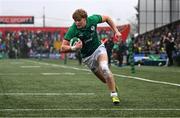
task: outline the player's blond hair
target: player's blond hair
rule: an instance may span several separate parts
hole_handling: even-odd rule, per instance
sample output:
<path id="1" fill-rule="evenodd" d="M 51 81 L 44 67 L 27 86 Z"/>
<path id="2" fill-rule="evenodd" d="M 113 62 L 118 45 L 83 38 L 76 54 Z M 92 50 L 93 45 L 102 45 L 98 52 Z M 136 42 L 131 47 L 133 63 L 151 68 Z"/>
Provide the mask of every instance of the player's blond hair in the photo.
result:
<path id="1" fill-rule="evenodd" d="M 87 18 L 87 16 L 88 16 L 86 11 L 82 9 L 79 9 L 75 10 L 75 11 L 72 16 L 75 21 L 79 21 L 83 18 Z"/>

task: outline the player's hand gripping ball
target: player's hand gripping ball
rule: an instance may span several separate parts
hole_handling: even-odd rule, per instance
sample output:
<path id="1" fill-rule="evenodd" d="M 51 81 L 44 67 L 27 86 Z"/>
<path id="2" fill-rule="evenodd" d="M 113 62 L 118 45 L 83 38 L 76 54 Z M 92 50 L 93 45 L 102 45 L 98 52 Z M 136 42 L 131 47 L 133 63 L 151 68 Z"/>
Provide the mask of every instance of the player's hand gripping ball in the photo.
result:
<path id="1" fill-rule="evenodd" d="M 79 38 L 75 37 L 71 39 L 70 42 L 70 46 L 74 48 L 75 48 L 75 50 L 81 49 L 82 47 L 82 42 Z"/>
<path id="2" fill-rule="evenodd" d="M 71 39 L 70 42 L 70 46 L 75 46 L 77 42 L 81 41 L 79 38 L 75 37 Z"/>

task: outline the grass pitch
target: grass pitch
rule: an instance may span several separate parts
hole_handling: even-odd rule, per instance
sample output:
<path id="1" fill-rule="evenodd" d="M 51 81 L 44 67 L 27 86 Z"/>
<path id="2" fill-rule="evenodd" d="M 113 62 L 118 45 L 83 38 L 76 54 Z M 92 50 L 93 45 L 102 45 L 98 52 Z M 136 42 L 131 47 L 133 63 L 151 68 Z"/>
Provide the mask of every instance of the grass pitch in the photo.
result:
<path id="1" fill-rule="evenodd" d="M 72 60 L 68 60 L 66 66 L 62 60 L 24 60 L 20 59 L 16 60 L 10 60 L 0 60 L 0 117 L 180 117 L 180 67 L 154 67 L 146 66 L 136 67 L 136 73 L 132 74 L 129 66 L 120 68 L 113 66 L 110 68 L 115 76 L 116 81 L 119 88 L 119 93 L 121 101 L 120 106 L 113 106 L 110 97 L 109 92 L 106 85 L 102 83 L 84 66 L 79 66 L 77 61 Z"/>

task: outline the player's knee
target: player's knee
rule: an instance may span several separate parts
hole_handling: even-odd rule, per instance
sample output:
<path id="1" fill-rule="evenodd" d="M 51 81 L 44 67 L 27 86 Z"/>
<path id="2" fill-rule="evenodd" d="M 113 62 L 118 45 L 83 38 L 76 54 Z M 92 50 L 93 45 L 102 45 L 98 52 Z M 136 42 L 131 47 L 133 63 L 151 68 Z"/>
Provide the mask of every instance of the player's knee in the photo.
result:
<path id="1" fill-rule="evenodd" d="M 107 61 L 104 61 L 100 62 L 100 67 L 102 71 L 103 75 L 105 78 L 106 79 L 110 76 L 110 72 Z"/>

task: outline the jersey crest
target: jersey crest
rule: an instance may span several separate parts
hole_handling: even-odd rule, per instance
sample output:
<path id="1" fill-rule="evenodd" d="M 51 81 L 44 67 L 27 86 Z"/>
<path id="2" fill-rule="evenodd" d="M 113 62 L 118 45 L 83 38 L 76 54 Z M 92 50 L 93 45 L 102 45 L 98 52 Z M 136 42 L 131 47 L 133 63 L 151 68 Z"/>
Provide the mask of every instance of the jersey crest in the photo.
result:
<path id="1" fill-rule="evenodd" d="M 95 26 L 91 26 L 91 31 L 95 31 Z"/>

